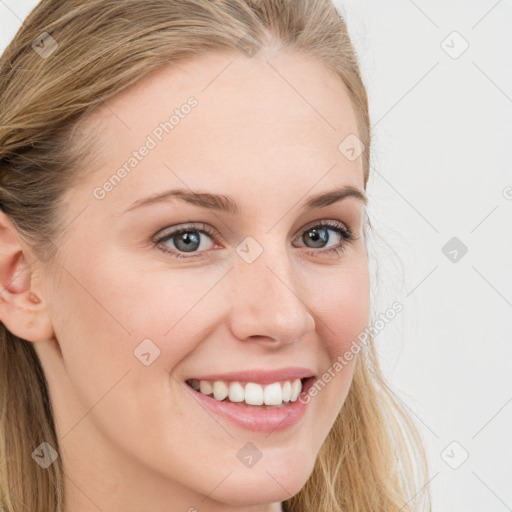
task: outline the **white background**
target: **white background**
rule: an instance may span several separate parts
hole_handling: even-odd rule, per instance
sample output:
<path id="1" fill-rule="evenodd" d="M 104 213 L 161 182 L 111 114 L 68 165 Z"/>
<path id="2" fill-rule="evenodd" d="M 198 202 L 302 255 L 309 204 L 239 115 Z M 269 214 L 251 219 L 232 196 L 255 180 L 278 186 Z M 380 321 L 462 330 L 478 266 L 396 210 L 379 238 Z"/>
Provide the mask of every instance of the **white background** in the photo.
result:
<path id="1" fill-rule="evenodd" d="M 512 140 L 512 2 L 508 0 L 416 0 L 348 0 L 336 3 L 344 14 L 359 57 L 369 95 L 374 138 L 371 178 L 367 188 L 370 199 L 369 213 L 373 226 L 373 252 L 379 274 L 375 284 L 374 312 L 384 312 L 395 299 L 403 303 L 405 309 L 376 336 L 383 368 L 397 396 L 406 405 L 419 428 L 428 450 L 434 512 L 502 512 L 512 509 L 512 291 L 512 187 L 512 167 L 509 159 Z M 0 49 L 4 48 L 36 1 L 0 0 Z M 455 236 L 469 249 L 453 263 L 441 250 Z M 458 57 L 465 41 L 470 47 Z"/>

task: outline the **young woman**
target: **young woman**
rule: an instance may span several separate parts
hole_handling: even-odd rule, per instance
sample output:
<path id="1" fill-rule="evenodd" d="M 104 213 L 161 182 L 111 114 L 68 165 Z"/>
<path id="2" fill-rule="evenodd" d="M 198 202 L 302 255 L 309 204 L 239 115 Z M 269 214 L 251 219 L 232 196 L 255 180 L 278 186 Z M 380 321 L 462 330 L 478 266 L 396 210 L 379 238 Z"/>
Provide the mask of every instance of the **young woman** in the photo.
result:
<path id="1" fill-rule="evenodd" d="M 44 0 L 33 10 L 1 58 L 0 70 L 0 381 L 0 489 L 3 509 L 10 512 L 136 512 L 220 511 L 387 512 L 417 510 L 427 467 L 417 430 L 383 382 L 375 352 L 366 241 L 370 224 L 365 211 L 371 140 L 367 95 L 343 17 L 328 0 Z M 397 302 L 385 314 L 389 319 L 401 309 Z"/>

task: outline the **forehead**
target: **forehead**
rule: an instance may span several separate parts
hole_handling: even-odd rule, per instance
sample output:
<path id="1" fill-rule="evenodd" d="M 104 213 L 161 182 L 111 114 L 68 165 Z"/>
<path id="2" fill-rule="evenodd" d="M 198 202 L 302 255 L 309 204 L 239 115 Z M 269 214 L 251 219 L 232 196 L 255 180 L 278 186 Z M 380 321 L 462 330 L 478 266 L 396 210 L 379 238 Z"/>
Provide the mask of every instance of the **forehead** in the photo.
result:
<path id="1" fill-rule="evenodd" d="M 122 165 L 151 138 L 154 143 L 146 157 L 136 165 L 140 171 L 124 181 L 122 194 L 116 193 L 119 199 L 129 195 L 154 192 L 160 183 L 214 188 L 227 183 L 243 186 L 264 182 L 270 185 L 280 180 L 289 185 L 312 186 L 324 175 L 329 173 L 328 182 L 363 186 L 363 172 L 361 158 L 351 162 L 338 150 L 339 143 L 351 133 L 358 133 L 356 116 L 346 87 L 341 79 L 317 59 L 289 50 L 282 50 L 270 54 L 262 51 L 251 58 L 231 53 L 212 53 L 185 59 L 154 71 L 110 100 L 94 114 L 95 128 L 101 175 L 105 178 Z M 195 106 L 186 108 L 192 97 Z M 335 172 L 328 173 L 335 166 Z"/>

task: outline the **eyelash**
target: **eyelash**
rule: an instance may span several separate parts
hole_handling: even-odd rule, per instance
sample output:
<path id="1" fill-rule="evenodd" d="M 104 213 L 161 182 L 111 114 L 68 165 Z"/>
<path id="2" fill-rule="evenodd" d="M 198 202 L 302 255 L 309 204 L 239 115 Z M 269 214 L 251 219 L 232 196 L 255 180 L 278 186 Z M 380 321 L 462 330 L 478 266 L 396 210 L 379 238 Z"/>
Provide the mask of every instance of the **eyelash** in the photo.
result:
<path id="1" fill-rule="evenodd" d="M 358 239 L 351 229 L 336 221 L 324 220 L 305 228 L 302 234 L 317 228 L 327 228 L 334 231 L 339 234 L 344 241 L 339 245 L 326 249 L 310 249 L 305 251 L 308 255 L 329 254 L 335 253 L 341 256 L 347 244 Z M 154 244 L 163 252 L 177 258 L 190 259 L 202 256 L 205 251 L 197 253 L 192 253 L 188 256 L 183 255 L 187 253 L 161 248 L 160 244 L 173 238 L 178 235 L 189 232 L 194 232 L 203 233 L 210 236 L 215 243 L 220 244 L 216 231 L 206 224 L 200 224 L 187 226 L 171 231 L 154 240 Z"/>

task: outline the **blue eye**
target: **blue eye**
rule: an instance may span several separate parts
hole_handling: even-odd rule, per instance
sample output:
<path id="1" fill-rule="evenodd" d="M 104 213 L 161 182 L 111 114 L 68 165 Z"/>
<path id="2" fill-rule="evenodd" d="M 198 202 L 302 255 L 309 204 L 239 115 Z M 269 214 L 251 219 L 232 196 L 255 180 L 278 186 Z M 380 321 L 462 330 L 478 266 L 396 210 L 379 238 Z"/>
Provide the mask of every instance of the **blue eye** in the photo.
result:
<path id="1" fill-rule="evenodd" d="M 321 251 L 317 250 L 310 250 L 304 252 L 311 255 L 325 254 L 330 255 L 334 253 L 341 255 L 348 243 L 358 239 L 349 228 L 338 222 L 334 221 L 322 221 L 322 223 L 307 228 L 300 239 L 305 243 L 307 242 L 311 243 L 313 248 L 318 248 L 322 249 Z M 334 238 L 338 237 L 341 240 L 333 246 L 325 249 L 326 244 L 332 239 L 328 232 L 334 232 L 336 236 Z"/>
<path id="2" fill-rule="evenodd" d="M 208 242 L 203 243 L 204 235 L 215 243 L 220 244 L 215 231 L 206 224 L 191 225 L 168 231 L 158 238 L 154 242 L 162 251 L 176 258 L 191 258 L 200 257 L 209 250 L 203 245 L 209 246 Z M 357 239 L 350 229 L 337 221 L 322 221 L 307 228 L 296 240 L 299 239 L 310 248 L 306 253 L 314 256 L 323 255 L 341 254 L 348 243 Z M 333 239 L 339 241 L 331 247 L 326 245 Z M 334 238 L 328 232 L 335 232 Z M 173 247 L 169 247 L 168 242 L 172 242 Z"/>
<path id="3" fill-rule="evenodd" d="M 188 258 L 201 256 L 201 254 L 194 254 L 191 256 L 187 256 L 181 253 L 192 253 L 200 248 L 205 249 L 201 245 L 202 240 L 200 234 L 207 235 L 216 242 L 216 234 L 210 227 L 205 224 L 201 224 L 199 228 L 195 225 L 183 227 L 171 231 L 159 238 L 155 242 L 158 246 L 163 245 L 162 251 L 168 253 L 172 256 L 179 258 Z M 170 249 L 163 243 L 171 240 L 175 248 L 176 249 Z"/>

